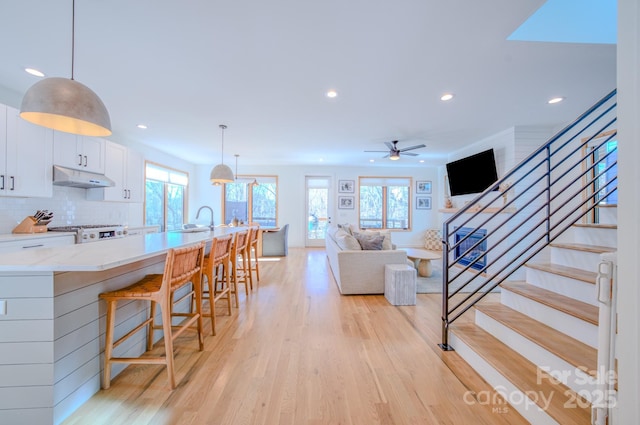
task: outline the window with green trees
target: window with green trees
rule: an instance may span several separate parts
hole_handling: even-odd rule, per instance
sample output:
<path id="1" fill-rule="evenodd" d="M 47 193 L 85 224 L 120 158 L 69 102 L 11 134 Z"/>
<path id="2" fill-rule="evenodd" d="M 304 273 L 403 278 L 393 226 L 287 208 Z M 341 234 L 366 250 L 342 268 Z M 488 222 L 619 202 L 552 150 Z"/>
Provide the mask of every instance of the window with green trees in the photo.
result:
<path id="1" fill-rule="evenodd" d="M 359 177 L 359 228 L 388 229 L 402 229 L 407 230 L 411 228 L 410 215 L 410 198 L 411 178 L 397 177 Z"/>
<path id="2" fill-rule="evenodd" d="M 235 218 L 244 223 L 253 222 L 258 223 L 262 226 L 277 226 L 277 176 L 238 176 L 233 183 L 226 183 L 224 186 L 224 197 L 223 220 L 225 224 L 229 224 Z"/>
<path id="3" fill-rule="evenodd" d="M 155 163 L 147 162 L 145 168 L 145 225 L 159 225 L 161 232 L 181 229 L 186 215 L 186 199 L 188 191 L 188 173 L 166 167 Z"/>

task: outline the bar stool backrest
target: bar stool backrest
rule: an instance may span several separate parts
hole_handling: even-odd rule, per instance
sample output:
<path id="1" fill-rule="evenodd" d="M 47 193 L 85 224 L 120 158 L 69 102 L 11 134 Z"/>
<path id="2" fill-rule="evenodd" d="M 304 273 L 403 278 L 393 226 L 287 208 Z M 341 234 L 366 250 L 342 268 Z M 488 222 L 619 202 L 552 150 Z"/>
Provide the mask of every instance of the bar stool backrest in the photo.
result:
<path id="1" fill-rule="evenodd" d="M 191 280 L 195 280 L 194 284 L 199 283 L 203 267 L 205 243 L 204 241 L 197 245 L 183 248 L 172 249 L 168 252 L 165 266 L 164 279 L 168 279 L 169 288 L 176 288 Z"/>

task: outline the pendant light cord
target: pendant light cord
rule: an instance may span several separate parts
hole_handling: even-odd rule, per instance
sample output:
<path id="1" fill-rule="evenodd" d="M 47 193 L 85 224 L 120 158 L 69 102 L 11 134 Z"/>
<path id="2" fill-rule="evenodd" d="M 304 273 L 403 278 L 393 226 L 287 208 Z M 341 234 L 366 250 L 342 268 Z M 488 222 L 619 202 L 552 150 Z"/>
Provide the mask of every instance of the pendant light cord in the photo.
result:
<path id="1" fill-rule="evenodd" d="M 221 163 L 224 164 L 224 131 L 227 127 L 226 125 L 222 124 L 218 126 L 222 129 L 222 140 L 221 159 Z"/>
<path id="2" fill-rule="evenodd" d="M 71 80 L 74 80 L 74 66 L 75 52 L 74 54 L 75 48 L 75 0 L 72 0 L 72 47 L 71 68 Z"/>

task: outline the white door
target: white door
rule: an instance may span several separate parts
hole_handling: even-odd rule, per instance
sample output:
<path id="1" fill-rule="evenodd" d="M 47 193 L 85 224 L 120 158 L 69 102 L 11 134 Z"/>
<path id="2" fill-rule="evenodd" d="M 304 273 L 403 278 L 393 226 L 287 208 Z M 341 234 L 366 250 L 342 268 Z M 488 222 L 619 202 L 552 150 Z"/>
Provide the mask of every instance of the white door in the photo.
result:
<path id="1" fill-rule="evenodd" d="M 306 205 L 305 216 L 307 221 L 306 230 L 306 246 L 311 247 L 324 246 L 326 229 L 331 220 L 332 203 L 331 186 L 331 178 L 326 176 L 306 176 Z"/>

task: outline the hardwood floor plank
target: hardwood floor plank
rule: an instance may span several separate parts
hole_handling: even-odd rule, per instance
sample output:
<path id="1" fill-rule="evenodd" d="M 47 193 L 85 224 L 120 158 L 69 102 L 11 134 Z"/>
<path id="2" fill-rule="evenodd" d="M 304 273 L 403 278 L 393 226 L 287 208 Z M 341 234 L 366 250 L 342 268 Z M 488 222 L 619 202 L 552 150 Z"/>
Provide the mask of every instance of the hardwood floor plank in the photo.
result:
<path id="1" fill-rule="evenodd" d="M 287 257 L 261 262 L 261 285 L 247 296 L 240 290 L 240 304 L 231 317 L 222 314 L 226 309 L 218 308 L 217 335 L 211 336 L 205 320 L 205 351 L 199 352 L 190 334 L 176 341 L 177 390 L 169 391 L 164 368 L 151 365 L 129 367 L 113 380 L 110 390 L 99 392 L 67 419 L 64 424 L 102 423 L 112 425 L 136 423 L 141 425 L 174 424 L 286 424 L 297 425 L 320 424 L 364 425 L 381 424 L 485 424 L 490 425 L 527 424 L 515 411 L 497 412 L 478 401 L 477 394 L 494 390 L 454 352 L 443 352 L 437 345 L 440 341 L 440 294 L 418 294 L 416 306 L 391 306 L 382 295 L 340 295 L 328 268 L 324 249 L 292 249 Z M 463 322 L 474 318 L 470 315 L 459 319 Z M 153 350 L 162 353 L 161 343 Z"/>

